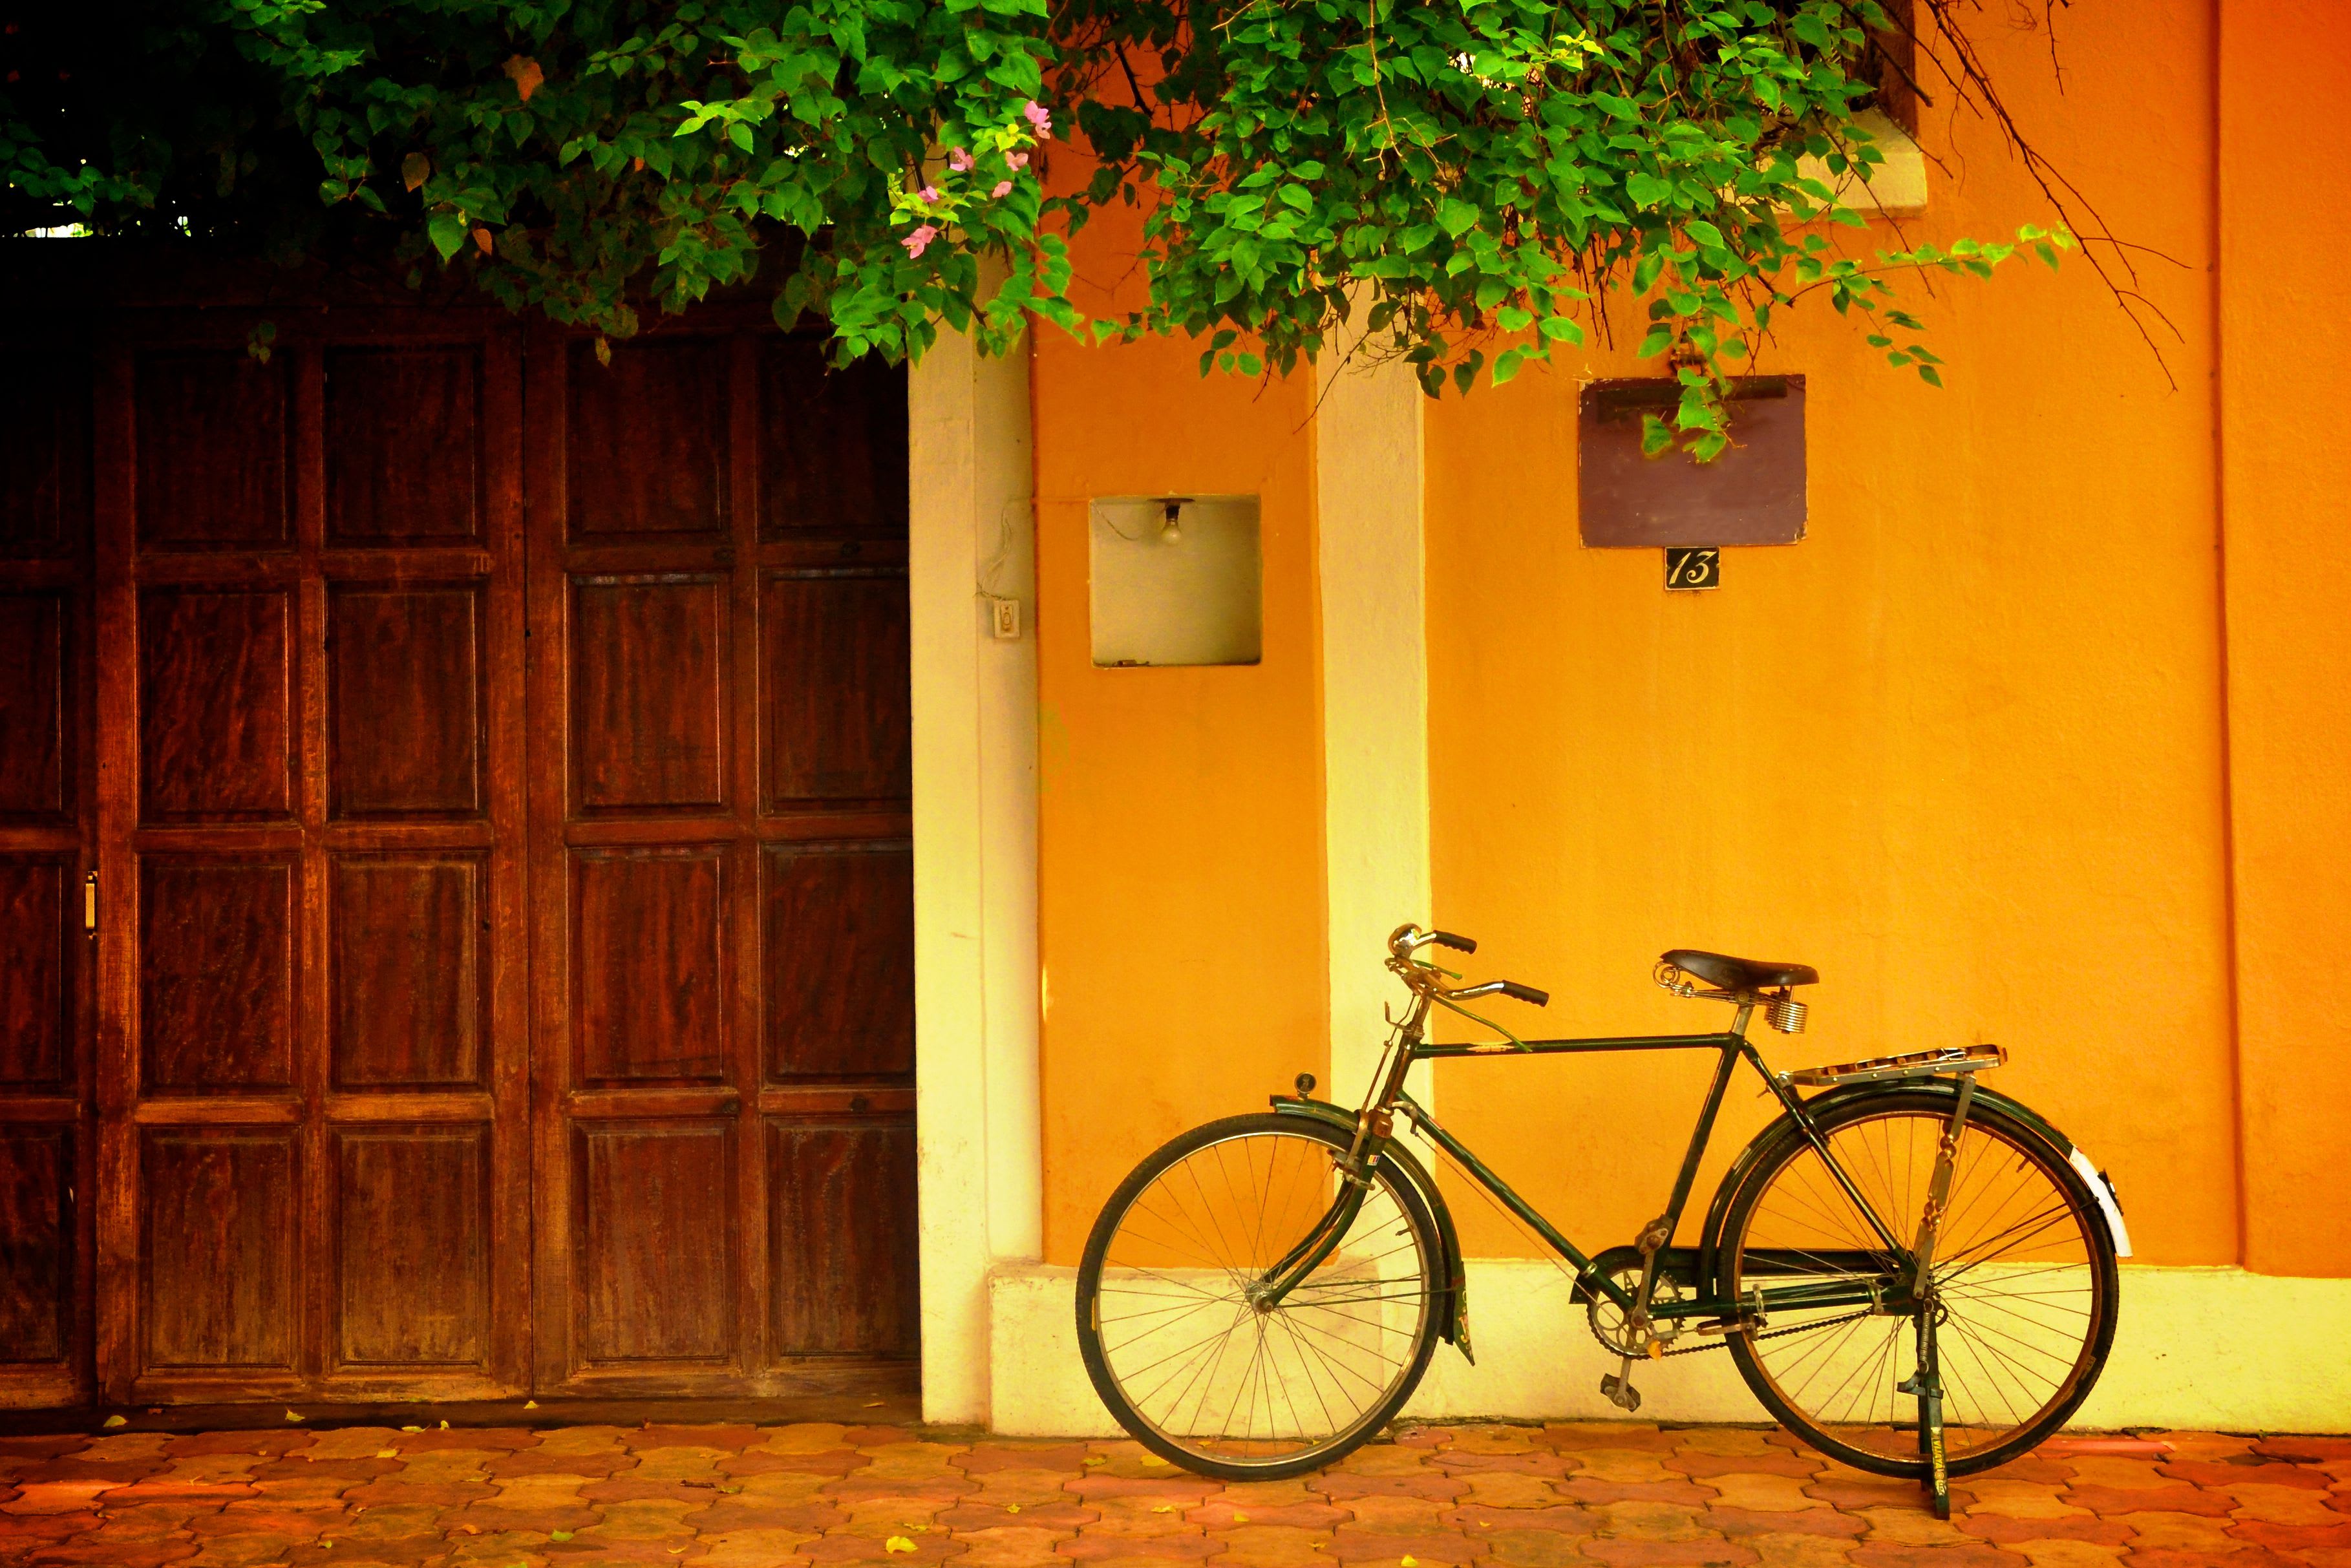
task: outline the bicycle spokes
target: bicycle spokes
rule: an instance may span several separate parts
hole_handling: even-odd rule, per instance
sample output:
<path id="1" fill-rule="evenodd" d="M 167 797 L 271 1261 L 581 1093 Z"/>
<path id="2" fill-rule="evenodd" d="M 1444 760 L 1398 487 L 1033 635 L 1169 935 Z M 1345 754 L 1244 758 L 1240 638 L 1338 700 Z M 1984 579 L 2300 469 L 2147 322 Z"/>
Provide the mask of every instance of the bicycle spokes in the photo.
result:
<path id="1" fill-rule="evenodd" d="M 1917 1235 L 1928 1208 L 1945 1114 L 1931 1109 L 1907 1109 L 1852 1119 L 1825 1134 L 1830 1152 L 1854 1186 L 1849 1195 L 1814 1148 L 1803 1147 L 1765 1176 L 1731 1254 L 1730 1274 L 1742 1296 L 1760 1287 L 1773 1306 L 1750 1353 L 1782 1400 L 1816 1427 L 1865 1453 L 1914 1458 L 1919 1451 L 1919 1391 L 1939 1386 L 1949 1453 L 1956 1460 L 2005 1440 L 2069 1397 L 2085 1370 L 2100 1309 L 2097 1254 L 2090 1220 L 2046 1155 L 1986 1123 L 1970 1122 L 1960 1134 L 1934 1227 L 1934 1254 L 1923 1290 L 1916 1291 L 1907 1258 L 1882 1244 L 1881 1230 Z M 1790 1306 L 1814 1284 L 1879 1297 L 1873 1305 Z M 1922 1314 L 1931 1320 L 1934 1377 L 1921 1380 Z"/>
<path id="2" fill-rule="evenodd" d="M 1415 1364 L 1427 1326 L 1434 1248 L 1394 1185 L 1378 1179 L 1358 1193 L 1343 1182 L 1336 1162 L 1342 1151 L 1317 1138 L 1268 1132 L 1216 1141 L 1171 1161 L 1134 1194 L 1104 1251 L 1092 1315 L 1102 1359 L 1118 1393 L 1154 1431 L 1187 1450 L 1231 1461 L 1294 1458 L 1355 1432 L 1384 1404 Z"/>

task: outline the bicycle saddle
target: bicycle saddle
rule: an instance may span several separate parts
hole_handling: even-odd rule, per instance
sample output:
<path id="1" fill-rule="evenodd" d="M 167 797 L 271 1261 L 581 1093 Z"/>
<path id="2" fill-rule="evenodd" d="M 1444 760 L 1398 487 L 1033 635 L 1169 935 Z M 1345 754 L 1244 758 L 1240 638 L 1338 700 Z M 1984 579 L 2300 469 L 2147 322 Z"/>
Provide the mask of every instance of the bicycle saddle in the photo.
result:
<path id="1" fill-rule="evenodd" d="M 1756 961 L 1699 950 L 1676 949 L 1662 954 L 1661 962 L 1674 966 L 1711 985 L 1726 990 L 1751 990 L 1817 983 L 1818 971 L 1808 966 Z"/>

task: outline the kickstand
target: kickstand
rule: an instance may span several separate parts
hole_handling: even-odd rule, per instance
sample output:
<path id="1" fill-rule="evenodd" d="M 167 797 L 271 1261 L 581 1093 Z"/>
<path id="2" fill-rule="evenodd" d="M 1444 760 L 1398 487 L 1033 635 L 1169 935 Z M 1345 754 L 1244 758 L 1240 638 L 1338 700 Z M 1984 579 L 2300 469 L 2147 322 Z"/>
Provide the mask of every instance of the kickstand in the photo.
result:
<path id="1" fill-rule="evenodd" d="M 1896 1385 L 1898 1391 L 1914 1395 L 1917 1400 L 1919 1451 L 1929 1466 L 1928 1479 L 1932 1514 L 1940 1521 L 1950 1518 L 1950 1501 L 1943 1423 L 1943 1395 L 1937 1359 L 1932 1313 L 1921 1313 L 1918 1365 L 1912 1377 Z"/>

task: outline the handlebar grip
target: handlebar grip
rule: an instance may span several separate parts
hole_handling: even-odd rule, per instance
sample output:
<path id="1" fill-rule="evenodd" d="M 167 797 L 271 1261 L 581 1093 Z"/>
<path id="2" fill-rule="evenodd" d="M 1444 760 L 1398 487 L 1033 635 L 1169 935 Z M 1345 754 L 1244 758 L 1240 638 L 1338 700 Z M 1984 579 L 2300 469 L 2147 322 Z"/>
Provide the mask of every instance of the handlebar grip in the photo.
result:
<path id="1" fill-rule="evenodd" d="M 1500 994 L 1540 1007 L 1546 1006 L 1550 998 L 1547 992 L 1513 981 L 1500 981 Z"/>
<path id="2" fill-rule="evenodd" d="M 1465 953 L 1475 953 L 1478 945 L 1474 939 L 1440 930 L 1429 932 L 1430 938 L 1437 945 Z"/>

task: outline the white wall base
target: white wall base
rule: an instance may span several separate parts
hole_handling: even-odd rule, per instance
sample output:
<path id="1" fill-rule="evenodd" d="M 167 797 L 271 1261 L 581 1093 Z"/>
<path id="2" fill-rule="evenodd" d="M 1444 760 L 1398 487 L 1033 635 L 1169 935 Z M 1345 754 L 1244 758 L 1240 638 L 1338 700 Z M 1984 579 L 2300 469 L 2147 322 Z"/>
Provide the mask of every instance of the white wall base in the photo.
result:
<path id="1" fill-rule="evenodd" d="M 2125 1267 L 2118 1343 L 2096 1390 L 2074 1424 L 2093 1428 L 2161 1427 L 2304 1432 L 2351 1432 L 2351 1280 L 2304 1280 L 2253 1275 L 2234 1268 Z M 1407 1413 L 1426 1418 L 1608 1419 L 1624 1416 L 1599 1393 L 1599 1377 L 1614 1364 L 1593 1340 L 1561 1270 L 1541 1261 L 1484 1260 L 1468 1266 L 1476 1366 L 1442 1344 Z M 1078 1359 L 1074 1326 L 1075 1270 L 1015 1263 L 998 1267 L 989 1282 L 994 1430 L 1009 1437 L 1115 1436 Z M 1644 1420 L 1754 1423 L 1766 1418 L 1724 1352 L 1635 1367 Z"/>

